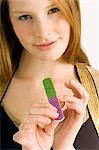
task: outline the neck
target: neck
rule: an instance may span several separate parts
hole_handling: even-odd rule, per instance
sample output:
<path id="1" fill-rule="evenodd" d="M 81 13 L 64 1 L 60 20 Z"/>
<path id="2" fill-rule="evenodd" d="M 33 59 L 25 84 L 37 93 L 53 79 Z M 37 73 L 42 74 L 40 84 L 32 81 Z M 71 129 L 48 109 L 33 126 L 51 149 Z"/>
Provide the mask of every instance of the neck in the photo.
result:
<path id="1" fill-rule="evenodd" d="M 53 78 L 57 77 L 58 74 L 60 74 L 60 70 L 65 68 L 64 67 L 64 66 L 67 67 L 65 66 L 69 64 L 64 63 L 62 60 L 48 61 L 42 60 L 35 58 L 29 54 L 26 53 L 28 52 L 23 52 L 22 55 L 19 65 L 18 70 L 17 68 L 17 73 L 16 73 L 18 77 L 28 79 L 40 79 L 48 77 L 52 77 Z"/>

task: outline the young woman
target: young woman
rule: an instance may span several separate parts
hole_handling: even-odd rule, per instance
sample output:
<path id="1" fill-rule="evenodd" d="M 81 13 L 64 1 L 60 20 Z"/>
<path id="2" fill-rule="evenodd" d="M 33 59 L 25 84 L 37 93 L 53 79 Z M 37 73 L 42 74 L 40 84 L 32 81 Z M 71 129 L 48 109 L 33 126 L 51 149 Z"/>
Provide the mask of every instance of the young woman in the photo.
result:
<path id="1" fill-rule="evenodd" d="M 0 108 L 1 118 L 1 149 L 13 149 L 36 150 L 65 150 L 82 149 L 84 150 L 89 149 L 98 150 L 99 146 L 98 139 L 97 114 L 98 110 L 98 102 L 99 72 L 91 68 L 87 57 L 81 47 L 81 22 L 79 2 L 78 0 L 28 0 L 0 0 L 0 66 L 0 78 L 1 82 L 0 86 L 1 104 Z M 50 104 L 48 102 L 42 83 L 43 79 L 48 77 L 52 78 L 57 94 L 60 103 L 65 117 L 63 121 L 60 122 L 55 120 L 59 115 L 56 108 Z M 92 74 L 94 77 L 94 82 L 92 92 L 88 89 L 89 81 L 93 81 Z M 80 80 L 79 71 L 77 73 L 77 65 L 81 72 L 81 78 Z M 85 87 L 80 82 L 85 80 L 86 82 Z M 84 73 L 80 70 L 84 68 L 87 71 Z M 91 77 L 86 80 L 85 75 L 86 75 Z"/>

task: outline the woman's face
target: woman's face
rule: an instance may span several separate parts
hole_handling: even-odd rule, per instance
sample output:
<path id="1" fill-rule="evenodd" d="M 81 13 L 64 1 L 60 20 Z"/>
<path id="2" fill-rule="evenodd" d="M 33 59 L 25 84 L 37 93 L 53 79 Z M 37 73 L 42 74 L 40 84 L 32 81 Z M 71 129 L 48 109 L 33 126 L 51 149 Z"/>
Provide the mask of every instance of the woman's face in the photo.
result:
<path id="1" fill-rule="evenodd" d="M 14 30 L 19 40 L 27 52 L 31 54 L 33 56 L 40 59 L 49 60 L 55 60 L 61 57 L 62 55 L 65 51 L 68 45 L 69 40 L 70 36 L 70 26 L 66 19 L 64 15 L 59 9 L 54 0 L 8 0 L 9 6 L 9 13 L 11 22 Z"/>

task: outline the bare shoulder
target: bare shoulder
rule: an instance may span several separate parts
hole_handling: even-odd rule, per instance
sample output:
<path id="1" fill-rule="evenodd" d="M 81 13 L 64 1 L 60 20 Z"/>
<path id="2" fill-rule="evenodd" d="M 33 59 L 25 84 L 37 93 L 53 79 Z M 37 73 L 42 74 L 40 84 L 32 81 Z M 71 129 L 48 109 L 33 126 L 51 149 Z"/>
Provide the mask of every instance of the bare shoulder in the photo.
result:
<path id="1" fill-rule="evenodd" d="M 93 68 L 89 66 L 87 66 L 88 69 L 93 77 L 95 82 L 98 89 L 99 92 L 99 70 Z"/>

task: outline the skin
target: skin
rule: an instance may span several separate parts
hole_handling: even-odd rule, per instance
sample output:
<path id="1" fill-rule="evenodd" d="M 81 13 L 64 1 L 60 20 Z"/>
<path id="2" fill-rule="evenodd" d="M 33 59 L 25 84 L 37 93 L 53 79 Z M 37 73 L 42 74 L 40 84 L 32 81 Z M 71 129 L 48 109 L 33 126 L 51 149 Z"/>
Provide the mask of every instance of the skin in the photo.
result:
<path id="1" fill-rule="evenodd" d="M 64 16 L 61 11 L 59 11 L 54 1 L 48 0 L 33 0 L 26 1 L 22 0 L 8 0 L 9 4 L 9 9 L 10 19 L 14 30 L 17 36 L 24 48 L 18 69 L 17 69 L 15 78 L 22 80 L 23 82 L 23 78 L 25 84 L 27 80 L 34 83 L 34 86 L 39 88 L 37 83 L 41 83 L 42 79 L 49 75 L 57 81 L 61 81 L 61 79 L 66 75 L 68 82 L 62 81 L 61 85 L 62 84 L 66 86 L 64 87 L 72 92 L 65 92 L 60 97 L 59 93 L 59 100 L 61 104 L 65 102 L 65 107 L 64 111 L 65 117 L 64 122 L 60 123 L 54 120 L 58 115 L 56 109 L 49 104 L 41 103 L 37 103 L 37 100 L 33 101 L 37 104 L 32 104 L 31 108 L 25 116 L 20 120 L 21 122 L 19 127 L 19 131 L 14 135 L 13 139 L 17 142 L 22 145 L 23 149 L 30 150 L 45 150 L 49 150 L 53 146 L 54 150 L 73 150 L 73 144 L 76 136 L 82 124 L 85 111 L 89 96 L 85 89 L 83 88 L 81 84 L 76 81 L 70 79 L 76 79 L 74 73 L 73 66 L 64 63 L 61 57 L 67 48 L 70 36 L 70 28 L 69 24 Z M 34 45 L 48 42 L 53 40 L 57 41 L 53 47 L 42 50 L 38 47 Z M 8 99 L 15 99 L 16 98 L 10 95 L 8 91 Z M 10 100 L 10 104 L 11 104 L 9 108 L 13 109 L 13 102 Z M 24 108 L 24 106 L 20 101 L 20 106 Z M 66 73 L 64 73 L 64 68 L 67 67 Z M 56 75 L 61 72 L 61 77 Z M 25 104 L 25 97 L 23 97 L 24 102 Z M 26 104 L 30 101 L 27 99 Z M 24 13 L 23 11 L 29 11 Z M 9 89 L 11 90 L 11 84 Z M 7 94 L 5 98 L 7 99 Z M 19 19 L 21 16 L 21 20 Z M 26 91 L 24 94 L 28 92 Z M 41 91 L 41 95 L 43 94 Z M 21 13 L 18 12 L 21 11 Z M 69 75 L 72 74 L 72 76 Z"/>
<path id="2" fill-rule="evenodd" d="M 41 104 L 43 105 L 34 104 L 33 107 L 33 109 L 31 109 L 30 114 L 24 118 L 24 119 L 21 123 L 20 127 L 19 128 L 19 132 L 16 133 L 13 138 L 14 138 L 15 141 L 19 143 L 23 146 L 23 149 L 30 150 L 34 149 L 37 150 L 42 150 L 40 149 L 46 150 L 50 150 L 51 147 L 53 143 L 54 135 L 54 131 L 56 127 L 59 124 L 54 119 L 58 116 L 57 111 L 58 110 L 49 104 Z M 41 126 L 43 123 L 45 127 L 43 128 L 41 128 Z M 45 109 L 45 113 L 44 111 Z"/>
<path id="3" fill-rule="evenodd" d="M 50 149 L 53 144 L 53 148 L 56 150 L 65 150 L 63 149 L 70 150 L 68 149 L 72 150 L 74 149 L 73 144 L 77 134 L 83 122 L 84 112 L 85 114 L 86 107 L 89 97 L 88 93 L 86 91 L 82 86 L 81 84 L 73 80 L 69 82 L 71 83 L 65 83 L 65 85 L 73 91 L 74 95 L 64 95 L 63 97 L 59 97 L 60 102 L 64 102 L 66 103 L 65 112 L 64 110 L 65 115 L 65 119 L 63 122 L 62 126 L 57 131 L 54 136 L 55 128 L 57 127 L 58 123 L 59 122 L 54 120 L 55 116 L 56 117 L 54 113 L 54 117 L 53 117 L 51 113 L 44 110 L 44 109 L 46 106 L 47 105 L 35 104 L 29 115 L 23 121 L 20 126 L 19 131 L 19 132 L 14 135 L 14 140 L 24 146 L 25 149 L 31 150 L 35 148 L 35 149 L 40 150 L 44 149 L 45 150 L 50 150 Z M 51 120 L 49 121 L 46 119 L 39 119 L 43 116 L 41 115 L 46 116 Z M 42 130 L 39 123 L 43 123 L 45 124 Z M 54 107 L 53 109 L 54 111 L 52 112 L 56 111 Z M 32 115 L 32 119 L 31 120 L 30 115 Z M 49 105 L 50 109 L 52 106 Z M 34 140 L 35 138 L 36 140 L 36 141 Z M 37 116 L 34 115 L 36 114 Z M 63 139 L 65 140 L 60 140 Z"/>
<path id="4" fill-rule="evenodd" d="M 54 1 L 44 0 L 43 1 L 37 0 L 32 1 L 32 0 L 27 1 L 21 0 L 22 1 L 16 0 L 9 0 L 10 14 L 10 18 L 15 32 L 21 43 L 24 47 L 27 53 L 28 53 L 32 56 L 32 60 L 35 56 L 35 59 L 46 60 L 55 60 L 59 58 L 63 54 L 67 47 L 69 39 L 70 33 L 70 27 L 66 19 L 62 13 L 58 8 Z M 51 41 L 57 41 L 56 47 L 55 45 L 54 48 L 49 51 L 47 50 L 39 51 L 41 50 L 34 45 L 36 44 L 40 44 L 48 42 L 50 42 Z M 29 16 L 22 17 L 22 15 L 27 15 Z M 21 13 L 15 11 L 17 11 L 22 11 L 23 12 Z M 21 20 L 17 19 L 21 17 Z M 23 11 L 28 11 L 25 13 Z M 58 21 L 58 25 L 57 27 L 57 23 Z"/>

